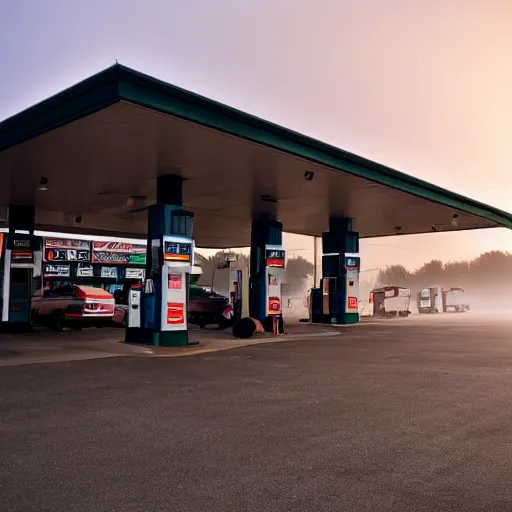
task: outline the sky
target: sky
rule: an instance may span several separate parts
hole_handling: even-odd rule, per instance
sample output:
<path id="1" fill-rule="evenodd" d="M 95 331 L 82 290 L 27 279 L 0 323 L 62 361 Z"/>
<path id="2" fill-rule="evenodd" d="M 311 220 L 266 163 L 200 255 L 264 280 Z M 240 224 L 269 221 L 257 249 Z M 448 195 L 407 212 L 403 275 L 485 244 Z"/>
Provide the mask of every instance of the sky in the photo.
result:
<path id="1" fill-rule="evenodd" d="M 512 153 L 509 140 L 512 128 L 512 67 L 509 62 L 512 48 L 512 1 L 508 0 L 430 0 L 424 3 L 407 0 L 189 0 L 147 0 L 143 2 L 131 0 L 18 0 L 0 2 L 0 119 L 4 119 L 118 61 L 130 67 L 476 199 L 508 211 L 512 210 Z M 487 250 L 512 250 L 512 232 L 503 229 L 397 237 L 363 241 L 361 249 L 365 270 L 399 262 L 412 269 L 435 257 L 445 261 L 472 258 Z M 286 234 L 285 243 L 291 253 L 312 258 L 312 239 Z"/>

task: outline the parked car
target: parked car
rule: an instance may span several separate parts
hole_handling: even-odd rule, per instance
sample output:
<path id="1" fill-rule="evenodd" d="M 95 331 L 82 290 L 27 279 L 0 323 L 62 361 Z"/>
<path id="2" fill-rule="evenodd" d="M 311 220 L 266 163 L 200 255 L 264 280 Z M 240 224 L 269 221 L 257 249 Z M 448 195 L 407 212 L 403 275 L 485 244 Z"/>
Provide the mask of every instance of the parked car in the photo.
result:
<path id="1" fill-rule="evenodd" d="M 190 285 L 189 291 L 188 312 L 188 323 L 198 325 L 203 329 L 208 325 L 217 325 L 222 329 L 230 327 L 233 322 L 233 308 L 227 298 L 214 292 L 210 288 L 194 285 Z M 126 327 L 128 315 L 128 307 L 125 300 L 120 295 L 116 297 L 115 312 L 112 319 L 112 325 L 119 327 Z M 140 287 L 143 285 L 134 285 L 134 287 Z"/>
<path id="2" fill-rule="evenodd" d="M 194 324 L 204 328 L 208 325 L 215 324 L 222 330 L 231 326 L 233 322 L 233 309 L 231 304 L 227 298 L 201 286 L 191 285 L 190 287 L 188 307 L 188 320 L 190 324 Z"/>
<path id="3" fill-rule="evenodd" d="M 31 304 L 32 322 L 60 331 L 66 327 L 77 329 L 85 327 L 102 327 L 111 324 L 115 309 L 114 297 L 103 289 L 72 284 L 70 283 L 57 286 L 48 290 L 40 290 L 33 295 Z"/>

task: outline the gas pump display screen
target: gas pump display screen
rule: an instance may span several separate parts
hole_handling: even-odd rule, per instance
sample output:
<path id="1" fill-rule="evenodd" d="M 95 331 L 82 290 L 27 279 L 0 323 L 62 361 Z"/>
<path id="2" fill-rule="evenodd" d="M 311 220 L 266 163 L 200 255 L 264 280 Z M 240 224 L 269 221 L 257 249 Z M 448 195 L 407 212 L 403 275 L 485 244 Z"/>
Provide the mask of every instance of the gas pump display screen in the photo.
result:
<path id="1" fill-rule="evenodd" d="M 348 268 L 353 267 L 357 267 L 357 259 L 355 258 L 347 258 L 346 261 L 346 267 Z"/>
<path id="2" fill-rule="evenodd" d="M 185 242 L 165 241 L 164 252 L 164 260 L 169 261 L 175 261 L 190 262 L 191 260 L 192 244 Z"/>
<path id="3" fill-rule="evenodd" d="M 286 267 L 285 266 L 285 250 L 267 249 L 265 254 L 266 258 L 266 267 L 282 268 Z"/>

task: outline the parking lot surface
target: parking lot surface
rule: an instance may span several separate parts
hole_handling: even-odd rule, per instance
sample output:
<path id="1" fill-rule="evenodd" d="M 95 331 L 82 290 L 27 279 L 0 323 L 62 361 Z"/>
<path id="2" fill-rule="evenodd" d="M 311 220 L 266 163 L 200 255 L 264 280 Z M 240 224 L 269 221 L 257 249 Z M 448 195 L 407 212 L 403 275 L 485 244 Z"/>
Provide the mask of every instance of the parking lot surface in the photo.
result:
<path id="1" fill-rule="evenodd" d="M 512 509 L 512 320 L 467 314 L 385 321 L 338 330 L 336 335 L 263 344 L 181 358 L 126 356 L 1 367 L 0 372 L 0 510 L 5 511 L 301 511 L 508 511 Z"/>

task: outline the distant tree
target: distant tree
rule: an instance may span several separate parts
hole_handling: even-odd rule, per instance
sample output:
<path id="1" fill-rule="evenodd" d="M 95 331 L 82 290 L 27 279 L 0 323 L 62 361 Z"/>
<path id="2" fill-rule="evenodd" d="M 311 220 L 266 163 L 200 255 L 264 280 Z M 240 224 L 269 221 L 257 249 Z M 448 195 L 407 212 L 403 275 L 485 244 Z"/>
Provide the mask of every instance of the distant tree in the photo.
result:
<path id="1" fill-rule="evenodd" d="M 394 285 L 395 286 L 408 286 L 410 279 L 410 274 L 404 266 L 396 264 L 398 265 L 391 265 L 378 272 L 377 281 L 379 285 L 386 286 Z"/>
<path id="2" fill-rule="evenodd" d="M 292 283 L 295 281 L 299 281 L 306 278 L 314 272 L 314 267 L 313 263 L 301 256 L 297 256 L 288 259 L 286 265 L 286 279 L 287 283 Z"/>
<path id="3" fill-rule="evenodd" d="M 208 286 L 212 284 L 215 270 L 225 268 L 229 265 L 229 260 L 235 260 L 239 268 L 248 268 L 249 264 L 249 257 L 241 253 L 233 252 L 219 251 L 215 254 L 207 258 L 201 256 L 201 261 L 196 260 L 197 264 L 201 267 L 203 272 L 198 282 L 202 285 Z"/>
<path id="4" fill-rule="evenodd" d="M 425 280 L 425 285 L 432 284 L 432 280 L 434 282 L 436 283 L 443 278 L 444 271 L 444 267 L 442 261 L 438 260 L 432 260 L 426 263 L 415 272 L 415 277 L 421 279 Z M 429 284 L 428 281 L 431 281 Z"/>

